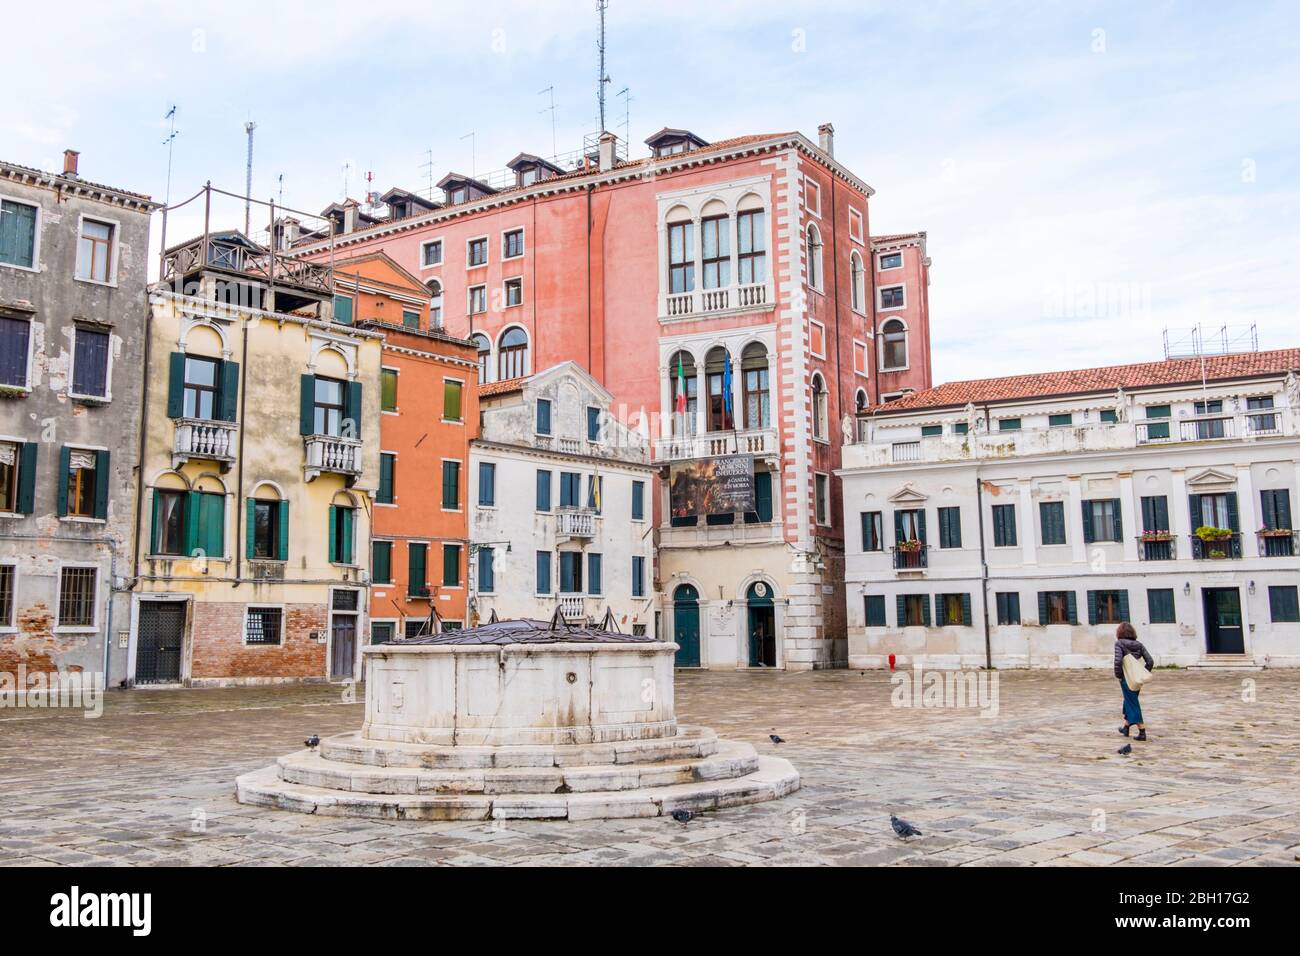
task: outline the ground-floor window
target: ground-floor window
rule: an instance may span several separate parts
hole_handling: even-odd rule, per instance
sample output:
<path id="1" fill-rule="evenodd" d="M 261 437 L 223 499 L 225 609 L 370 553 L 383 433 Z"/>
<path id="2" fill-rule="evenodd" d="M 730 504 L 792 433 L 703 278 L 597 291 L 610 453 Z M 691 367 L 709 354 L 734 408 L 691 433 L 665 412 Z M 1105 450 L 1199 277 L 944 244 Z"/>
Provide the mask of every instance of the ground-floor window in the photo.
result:
<path id="1" fill-rule="evenodd" d="M 15 604 L 15 565 L 0 565 L 0 627 L 13 627 Z"/>
<path id="2" fill-rule="evenodd" d="M 385 621 L 381 622 L 372 622 L 371 627 L 371 645 L 385 644 L 392 642 L 395 636 L 395 623 L 391 621 Z"/>
<path id="3" fill-rule="evenodd" d="M 929 626 L 930 622 L 929 600 L 927 595 L 899 595 L 897 599 L 899 626 Z"/>
<path id="4" fill-rule="evenodd" d="M 1176 623 L 1174 600 L 1174 594 L 1172 589 L 1148 589 L 1147 594 L 1148 600 L 1149 624 L 1169 624 Z"/>
<path id="5" fill-rule="evenodd" d="M 1298 596 L 1297 586 L 1269 586 L 1270 615 L 1273 623 L 1290 622 L 1300 622 L 1300 600 Z"/>
<path id="6" fill-rule="evenodd" d="M 58 626 L 71 627 L 90 627 L 95 625 L 95 598 L 97 575 L 97 569 L 84 567 L 64 567 L 60 574 Z"/>
<path id="7" fill-rule="evenodd" d="M 1127 590 L 1099 590 L 1088 592 L 1089 624 L 1117 624 L 1128 620 L 1129 616 Z"/>
<path id="8" fill-rule="evenodd" d="M 995 596 L 996 602 L 997 624 L 1002 625 L 1017 625 L 1021 623 L 1020 606 L 1020 595 L 1016 592 L 997 592 Z"/>
<path id="9" fill-rule="evenodd" d="M 283 609 L 278 607 L 261 607 L 249 606 L 247 610 L 245 633 L 245 643 L 249 645 L 278 645 L 282 644 L 283 624 Z"/>
<path id="10" fill-rule="evenodd" d="M 886 627 L 885 599 L 883 595 L 864 595 L 865 627 Z"/>
<path id="11" fill-rule="evenodd" d="M 1044 625 L 1053 624 L 1077 624 L 1077 610 L 1075 593 L 1071 591 L 1049 591 L 1039 593 L 1039 622 Z"/>
<path id="12" fill-rule="evenodd" d="M 971 626 L 971 607 L 969 594 L 953 593 L 955 594 L 935 594 L 935 607 L 937 623 L 941 626 Z"/>

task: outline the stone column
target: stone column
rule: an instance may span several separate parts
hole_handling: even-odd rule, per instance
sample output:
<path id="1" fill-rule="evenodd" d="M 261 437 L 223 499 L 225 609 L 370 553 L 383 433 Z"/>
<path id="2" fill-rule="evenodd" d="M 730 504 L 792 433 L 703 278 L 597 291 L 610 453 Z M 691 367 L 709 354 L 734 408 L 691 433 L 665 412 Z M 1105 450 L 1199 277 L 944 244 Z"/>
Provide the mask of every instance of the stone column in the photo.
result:
<path id="1" fill-rule="evenodd" d="M 1119 475 L 1121 492 L 1120 496 L 1122 520 L 1124 535 L 1122 543 L 1124 561 L 1134 562 L 1138 560 L 1137 542 L 1136 538 L 1139 531 L 1139 524 L 1133 486 L 1133 476 L 1130 471 Z"/>
<path id="2" fill-rule="evenodd" d="M 1068 531 L 1067 537 L 1071 545 L 1073 562 L 1082 564 L 1087 562 L 1087 555 L 1084 537 L 1081 510 L 1082 505 L 1081 478 L 1077 475 L 1067 476 L 1068 486 L 1068 495 L 1066 521 Z"/>
<path id="3" fill-rule="evenodd" d="M 659 436 L 666 438 L 672 434 L 674 409 L 673 411 L 671 379 L 675 374 L 675 367 L 660 367 L 660 419 Z"/>
<path id="4" fill-rule="evenodd" d="M 1249 465 L 1238 465 L 1237 470 L 1237 485 L 1239 524 L 1241 531 L 1241 548 L 1243 557 L 1259 557 L 1258 537 L 1255 533 L 1259 526 L 1252 473 Z"/>
<path id="5" fill-rule="evenodd" d="M 1033 511 L 1032 491 L 1029 479 L 1020 479 L 1018 483 L 1019 489 L 1019 498 L 1020 526 L 1019 531 L 1022 550 L 1022 563 L 1027 566 L 1037 566 L 1035 525 Z"/>
<path id="6" fill-rule="evenodd" d="M 735 428 L 740 429 L 744 427 L 744 417 L 741 403 L 743 391 L 741 385 L 741 378 L 742 374 L 739 354 L 733 354 L 729 352 L 732 370 L 731 394 L 733 423 Z"/>
<path id="7" fill-rule="evenodd" d="M 1195 529 L 1190 528 L 1190 519 L 1185 467 L 1170 468 L 1171 486 L 1169 502 L 1170 531 L 1175 537 L 1175 555 L 1180 558 L 1190 558 L 1192 546 L 1190 536 Z"/>

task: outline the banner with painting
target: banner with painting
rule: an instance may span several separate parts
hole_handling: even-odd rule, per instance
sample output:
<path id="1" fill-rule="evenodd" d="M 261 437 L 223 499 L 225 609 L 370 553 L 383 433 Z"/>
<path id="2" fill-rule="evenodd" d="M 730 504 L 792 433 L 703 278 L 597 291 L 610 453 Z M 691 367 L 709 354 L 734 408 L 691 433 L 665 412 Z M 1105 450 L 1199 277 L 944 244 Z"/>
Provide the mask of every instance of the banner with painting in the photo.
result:
<path id="1" fill-rule="evenodd" d="M 671 516 L 676 518 L 702 515 L 753 512 L 756 508 L 753 455 L 734 455 L 693 461 L 673 466 L 671 470 L 670 497 Z"/>

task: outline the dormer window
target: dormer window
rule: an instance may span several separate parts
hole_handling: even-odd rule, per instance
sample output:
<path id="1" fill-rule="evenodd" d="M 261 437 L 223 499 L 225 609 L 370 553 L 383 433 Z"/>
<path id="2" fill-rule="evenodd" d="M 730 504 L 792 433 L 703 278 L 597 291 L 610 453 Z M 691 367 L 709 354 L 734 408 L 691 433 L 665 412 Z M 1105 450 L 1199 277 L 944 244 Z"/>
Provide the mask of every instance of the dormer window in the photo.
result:
<path id="1" fill-rule="evenodd" d="M 449 202 L 453 204 L 463 203 L 467 201 L 469 191 L 467 186 L 460 186 L 452 189 L 449 194 Z"/>
<path id="2" fill-rule="evenodd" d="M 659 157 L 665 157 L 684 153 L 707 146 L 707 142 L 689 131 L 678 129 L 666 128 L 651 136 L 645 141 L 652 151 L 652 155 Z"/>

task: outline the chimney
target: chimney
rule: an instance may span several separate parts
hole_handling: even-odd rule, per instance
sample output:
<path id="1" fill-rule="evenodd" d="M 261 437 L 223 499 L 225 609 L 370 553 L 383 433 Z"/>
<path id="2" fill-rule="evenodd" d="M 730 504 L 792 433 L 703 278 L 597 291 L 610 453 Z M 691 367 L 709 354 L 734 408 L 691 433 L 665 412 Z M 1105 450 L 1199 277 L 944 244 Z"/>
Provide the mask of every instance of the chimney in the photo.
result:
<path id="1" fill-rule="evenodd" d="M 818 126 L 819 141 L 819 145 L 822 151 L 828 155 L 833 157 L 834 142 L 834 126 L 830 123 L 825 123 Z"/>
<path id="2" fill-rule="evenodd" d="M 343 234 L 349 234 L 356 229 L 358 205 L 353 201 L 349 200 L 344 206 L 343 219 Z"/>
<path id="3" fill-rule="evenodd" d="M 599 170 L 606 171 L 612 169 L 615 159 L 615 146 L 617 138 L 612 132 L 604 131 L 599 138 Z"/>
<path id="4" fill-rule="evenodd" d="M 63 175 L 68 178 L 77 178 L 78 174 L 78 165 L 79 151 L 68 149 L 64 151 L 64 162 Z"/>

